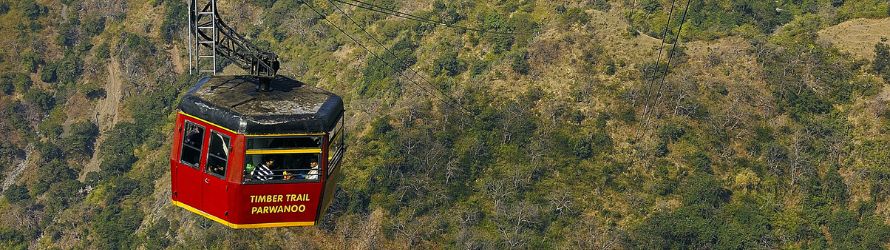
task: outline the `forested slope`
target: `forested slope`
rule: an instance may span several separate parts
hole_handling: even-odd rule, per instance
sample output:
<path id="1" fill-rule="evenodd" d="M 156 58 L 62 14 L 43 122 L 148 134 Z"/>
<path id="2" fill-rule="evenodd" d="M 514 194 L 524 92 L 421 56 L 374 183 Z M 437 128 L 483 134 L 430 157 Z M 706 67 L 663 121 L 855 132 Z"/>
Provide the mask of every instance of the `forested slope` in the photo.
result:
<path id="1" fill-rule="evenodd" d="M 232 230 L 170 204 L 169 143 L 177 100 L 199 76 L 188 74 L 185 49 L 186 1 L 175 0 L 0 0 L 0 132 L 0 171 L 3 179 L 0 205 L 0 248 L 300 248 L 555 248 L 863 248 L 890 248 L 890 41 L 890 31 L 865 25 L 886 23 L 890 10 L 885 0 L 796 1 L 718 0 L 690 1 L 643 0 L 533 1 L 372 1 L 375 5 L 450 24 L 488 31 L 481 32 L 397 18 L 331 1 L 309 1 L 322 15 L 298 1 L 220 0 L 220 12 L 228 23 L 261 47 L 277 52 L 283 63 L 280 73 L 344 96 L 349 149 L 343 167 L 344 177 L 329 213 L 319 227 Z M 374 56 L 336 28 L 350 33 L 379 57 Z M 241 70 L 228 66 L 226 73 L 238 74 Z M 373 41 L 383 41 L 390 54 Z"/>

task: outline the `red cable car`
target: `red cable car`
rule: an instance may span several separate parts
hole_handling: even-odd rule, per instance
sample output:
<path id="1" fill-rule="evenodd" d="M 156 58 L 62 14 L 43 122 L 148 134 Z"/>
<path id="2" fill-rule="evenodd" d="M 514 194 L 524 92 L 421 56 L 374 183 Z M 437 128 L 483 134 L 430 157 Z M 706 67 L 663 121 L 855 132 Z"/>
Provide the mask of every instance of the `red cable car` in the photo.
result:
<path id="1" fill-rule="evenodd" d="M 171 168 L 172 204 L 233 228 L 251 228 L 297 226 L 309 226 L 317 224 L 331 201 L 339 176 L 339 165 L 345 151 L 343 121 L 344 109 L 342 99 L 336 95 L 321 89 L 305 85 L 295 80 L 279 76 L 270 80 L 267 91 L 257 90 L 259 78 L 252 76 L 214 76 L 201 79 L 182 99 L 176 121 L 170 163 Z"/>

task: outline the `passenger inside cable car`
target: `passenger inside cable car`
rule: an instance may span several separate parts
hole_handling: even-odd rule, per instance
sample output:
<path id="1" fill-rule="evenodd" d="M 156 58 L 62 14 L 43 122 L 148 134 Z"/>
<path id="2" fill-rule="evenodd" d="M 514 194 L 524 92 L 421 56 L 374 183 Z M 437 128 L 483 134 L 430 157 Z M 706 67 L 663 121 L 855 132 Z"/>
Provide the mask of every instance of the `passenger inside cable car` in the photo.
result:
<path id="1" fill-rule="evenodd" d="M 319 160 L 320 154 L 316 153 L 317 148 L 321 146 L 322 138 L 318 136 L 297 137 L 251 138 L 247 140 L 247 154 L 245 158 L 245 163 L 243 183 L 286 183 L 309 182 L 317 182 L 319 178 Z"/>

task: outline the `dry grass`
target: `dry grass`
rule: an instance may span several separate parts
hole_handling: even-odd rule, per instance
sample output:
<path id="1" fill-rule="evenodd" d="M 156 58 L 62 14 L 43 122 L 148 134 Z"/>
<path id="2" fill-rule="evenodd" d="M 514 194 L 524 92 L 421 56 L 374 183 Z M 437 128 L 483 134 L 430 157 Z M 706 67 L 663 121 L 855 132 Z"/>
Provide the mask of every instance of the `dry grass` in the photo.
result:
<path id="1" fill-rule="evenodd" d="M 874 45 L 881 41 L 882 36 L 890 38 L 890 18 L 876 19 L 872 19 L 858 18 L 829 27 L 818 32 L 820 42 L 830 43 L 842 51 L 849 53 L 859 59 L 864 59 L 871 60 L 874 56 Z"/>

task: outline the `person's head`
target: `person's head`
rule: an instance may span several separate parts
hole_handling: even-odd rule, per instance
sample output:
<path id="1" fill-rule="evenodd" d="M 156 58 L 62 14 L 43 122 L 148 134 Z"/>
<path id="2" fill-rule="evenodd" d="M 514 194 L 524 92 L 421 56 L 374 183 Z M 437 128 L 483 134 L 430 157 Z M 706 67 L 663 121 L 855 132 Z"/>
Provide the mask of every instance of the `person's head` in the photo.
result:
<path id="1" fill-rule="evenodd" d="M 313 167 L 317 167 L 318 165 L 317 160 L 311 160 L 310 162 L 310 166 Z"/>
<path id="2" fill-rule="evenodd" d="M 274 164 L 274 159 L 268 159 L 263 163 L 268 166 Z"/>

